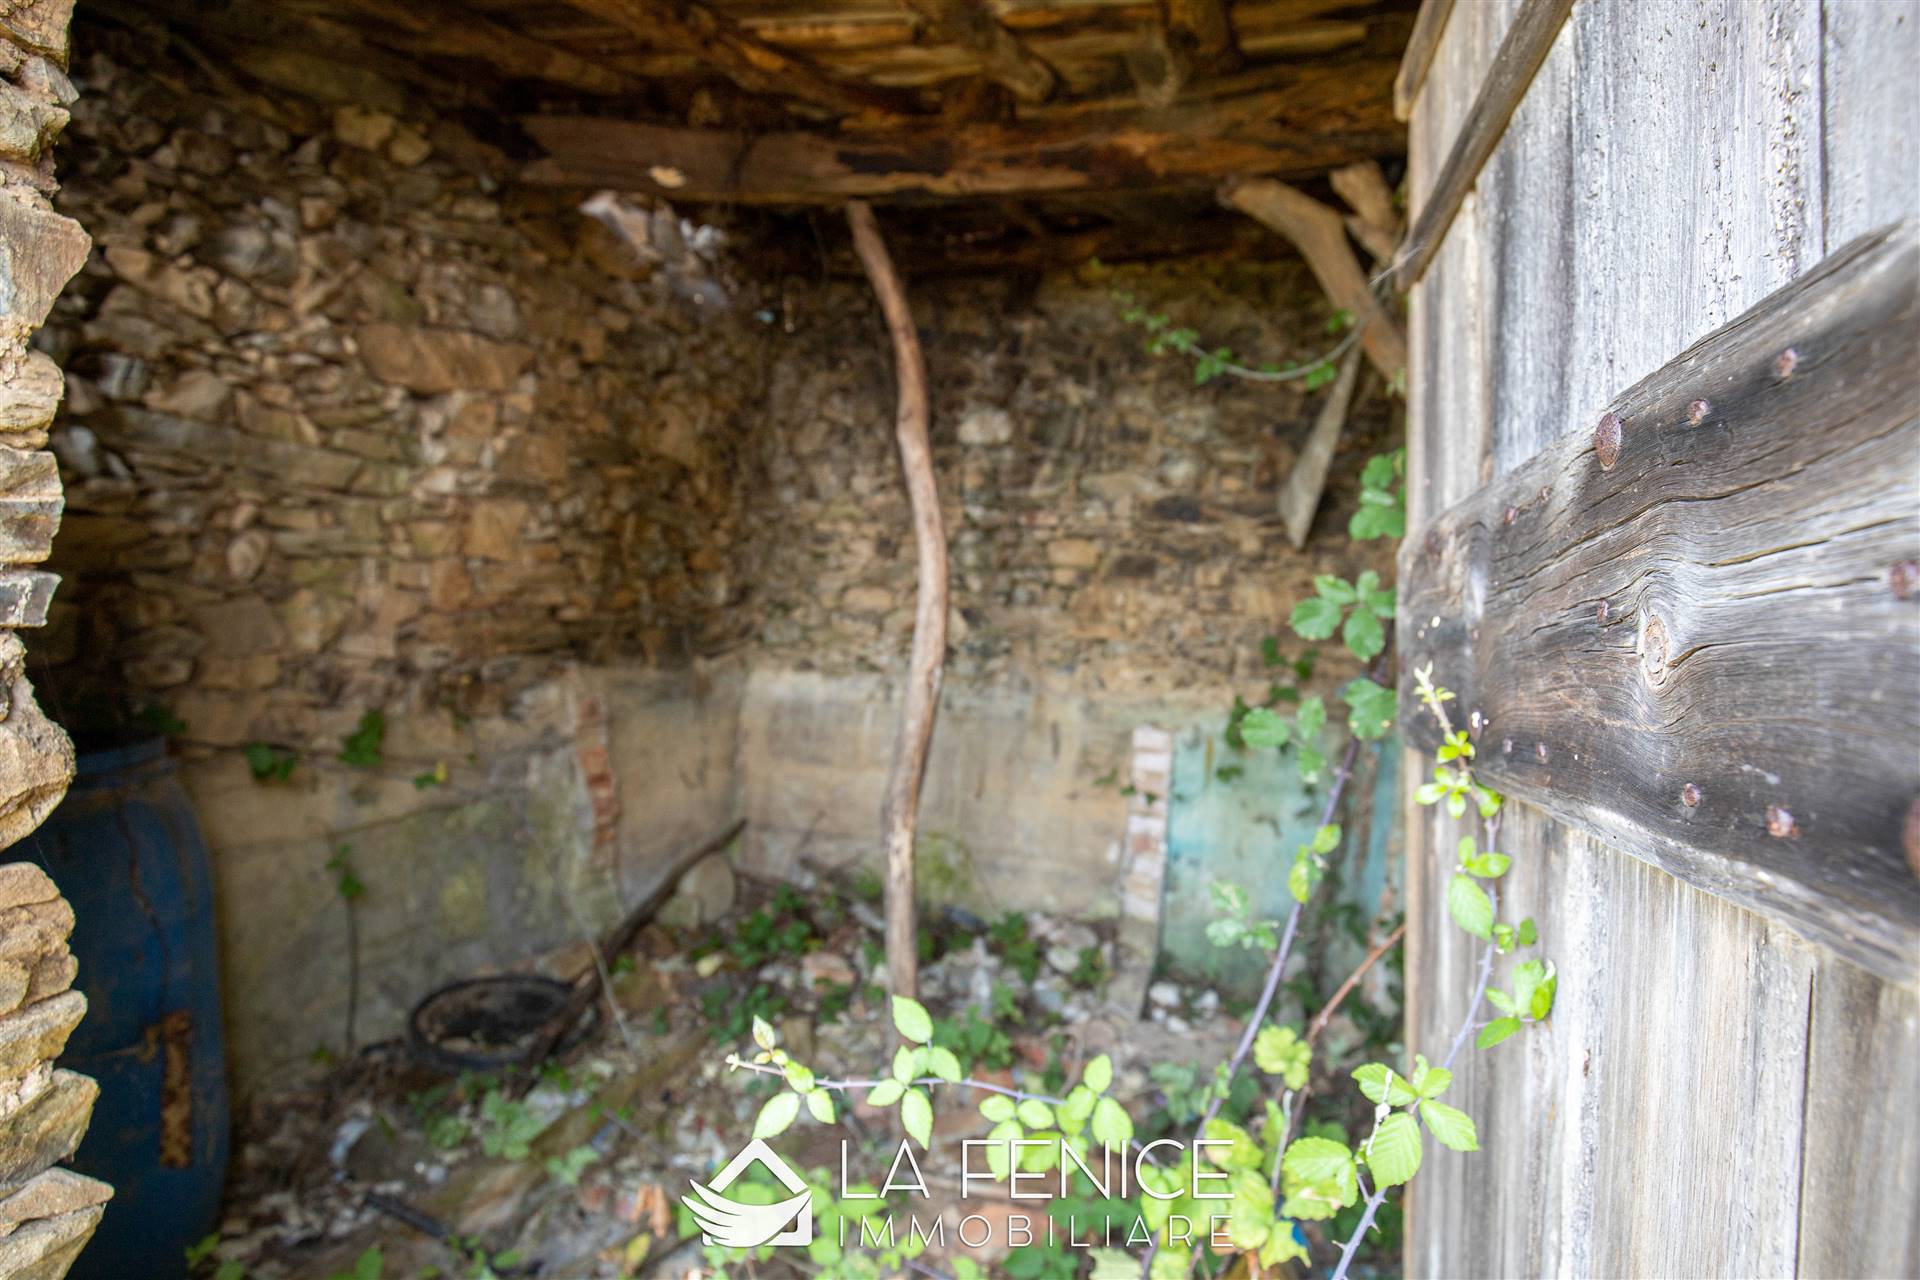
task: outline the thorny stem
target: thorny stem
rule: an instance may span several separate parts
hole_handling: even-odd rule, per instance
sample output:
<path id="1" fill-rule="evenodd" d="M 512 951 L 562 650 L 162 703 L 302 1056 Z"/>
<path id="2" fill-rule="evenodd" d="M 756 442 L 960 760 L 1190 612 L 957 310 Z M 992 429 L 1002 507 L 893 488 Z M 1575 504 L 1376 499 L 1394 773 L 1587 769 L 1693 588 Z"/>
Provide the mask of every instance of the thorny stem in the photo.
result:
<path id="1" fill-rule="evenodd" d="M 1304 904 L 1297 901 L 1288 915 L 1280 942 L 1268 971 L 1260 998 L 1249 1015 L 1241 1037 L 1229 1061 L 1226 1078 L 1212 1089 L 1210 1102 L 1197 1128 L 1191 1147 L 1203 1138 L 1208 1124 L 1216 1117 L 1249 1053 L 1275 997 L 1296 936 Z M 1326 826 L 1337 812 L 1357 759 L 1360 741 L 1357 737 L 1350 737 L 1340 765 L 1335 775 L 1320 817 L 1320 826 Z M 1141 1274 L 1143 1279 L 1149 1275 L 1159 1246 L 1157 1233 L 1144 1255 Z M 1379 661 L 1387 660 L 1384 652 Z"/>
<path id="2" fill-rule="evenodd" d="M 1489 985 L 1492 967 L 1497 948 L 1490 940 L 1483 949 L 1474 993 L 1442 1066 L 1449 1069 L 1474 1028 Z M 1371 1228 L 1389 1188 L 1377 1187 L 1366 1199 L 1362 1215 L 1355 1230 L 1345 1243 L 1331 1280 L 1345 1280 L 1354 1255 Z M 1490 848 L 1494 845 L 1499 825 L 1498 812 L 1484 820 L 1485 845 Z M 1449 724 L 1443 706 L 1437 702 L 1429 704 L 1444 728 Z M 1489 885 L 1488 894 L 1496 919 L 1498 915 L 1498 893 L 1496 887 Z"/>
<path id="3" fill-rule="evenodd" d="M 1024 1091 L 970 1078 L 952 1081 L 936 1077 L 921 1077 L 905 1083 L 909 1085 L 964 1087 L 1002 1095 L 1018 1101 L 1035 1100 L 1055 1106 L 1065 1106 L 1065 1100 L 1052 1096 Z M 895 1082 L 889 1077 L 885 1079 L 867 1079 L 845 1080 L 815 1079 L 814 1087 L 840 1092 L 872 1088 L 884 1083 Z M 782 1069 L 771 1065 L 751 1063 L 730 1055 L 728 1062 L 729 1069 L 740 1069 L 766 1075 L 785 1076 Z"/>

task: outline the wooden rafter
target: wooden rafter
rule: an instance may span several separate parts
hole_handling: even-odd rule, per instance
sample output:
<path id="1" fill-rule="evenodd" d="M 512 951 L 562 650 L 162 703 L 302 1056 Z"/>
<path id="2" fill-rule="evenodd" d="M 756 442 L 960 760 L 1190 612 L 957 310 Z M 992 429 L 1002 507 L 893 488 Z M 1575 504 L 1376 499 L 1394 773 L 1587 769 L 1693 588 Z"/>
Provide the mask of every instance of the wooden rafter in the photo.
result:
<path id="1" fill-rule="evenodd" d="M 1165 0 L 1165 26 L 1170 44 L 1189 53 L 1196 69 L 1209 73 L 1232 70 L 1240 59 L 1224 0 Z"/>
<path id="2" fill-rule="evenodd" d="M 967 49 L 978 58 L 985 73 L 1027 103 L 1045 101 L 1055 91 L 1060 79 L 1052 67 L 1028 48 L 1020 38 L 1005 27 L 982 0 L 908 0 L 914 10 L 928 20 L 937 36 Z"/>
<path id="3" fill-rule="evenodd" d="M 1423 0 L 1394 84 L 1394 111 L 1397 119 L 1409 120 L 1414 102 L 1419 95 L 1454 4 L 1454 0 Z"/>
<path id="4" fill-rule="evenodd" d="M 906 126 L 846 133 L 791 131 L 759 135 L 655 126 L 601 117 L 525 116 L 520 123 L 548 154 L 522 171 L 523 179 L 538 183 L 648 191 L 668 198 L 767 204 L 835 204 L 856 198 L 977 196 L 1195 185 L 1235 174 L 1314 174 L 1357 159 L 1393 152 L 1398 139 L 1391 129 L 1315 132 L 1273 123 L 1222 135 L 1213 128 L 1221 116 L 1204 110 L 1159 131 L 1128 117 L 1050 125 L 970 125 L 941 132 Z"/>
<path id="5" fill-rule="evenodd" d="M 1361 348 L 1390 385 L 1401 384 L 1407 364 L 1407 343 L 1398 323 L 1373 293 L 1348 240 L 1343 217 L 1334 209 L 1279 181 L 1250 180 L 1230 182 L 1222 188 L 1221 200 L 1292 240 L 1332 302 L 1365 322 L 1360 337 Z"/>
<path id="6" fill-rule="evenodd" d="M 835 78 L 812 63 L 768 45 L 742 30 L 730 19 L 690 0 L 567 0 L 574 7 L 621 28 L 649 43 L 667 44 L 692 53 L 745 90 L 794 98 L 839 113 L 912 114 L 920 104 L 910 95 Z"/>
<path id="7" fill-rule="evenodd" d="M 408 0 L 397 4 L 387 0 L 348 0 L 353 8 L 405 34 L 406 48 L 419 53 L 479 60 L 512 77 L 551 81 L 594 94 L 623 94 L 639 91 L 641 81 L 558 46 L 531 37 L 490 20 L 477 12 L 427 0 Z"/>

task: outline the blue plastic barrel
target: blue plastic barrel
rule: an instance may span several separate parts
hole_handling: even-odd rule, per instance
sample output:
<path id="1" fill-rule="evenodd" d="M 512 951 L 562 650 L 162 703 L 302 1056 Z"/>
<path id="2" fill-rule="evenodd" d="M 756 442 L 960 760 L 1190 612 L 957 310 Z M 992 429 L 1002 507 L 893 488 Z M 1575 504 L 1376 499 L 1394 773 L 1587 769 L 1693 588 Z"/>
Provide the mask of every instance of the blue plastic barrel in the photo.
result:
<path id="1" fill-rule="evenodd" d="M 77 1280 L 164 1279 L 186 1275 L 184 1251 L 217 1224 L 229 1146 L 229 1113 L 211 884 L 207 852 L 187 795 L 160 740 L 80 754 L 75 783 L 44 825 L 7 855 L 39 861 L 72 904 L 77 919 L 70 944 L 79 964 L 76 985 L 89 999 L 89 1011 L 72 1036 L 59 1065 L 94 1077 L 102 1087 L 88 1131 L 71 1164 L 116 1189 L 97 1231 L 69 1274 Z"/>

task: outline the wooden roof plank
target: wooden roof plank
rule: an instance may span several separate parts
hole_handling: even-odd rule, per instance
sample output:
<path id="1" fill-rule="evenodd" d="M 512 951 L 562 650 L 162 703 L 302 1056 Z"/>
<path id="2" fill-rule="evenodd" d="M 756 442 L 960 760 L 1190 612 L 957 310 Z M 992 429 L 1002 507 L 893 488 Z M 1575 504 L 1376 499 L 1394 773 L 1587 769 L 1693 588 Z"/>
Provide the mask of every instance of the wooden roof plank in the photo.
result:
<path id="1" fill-rule="evenodd" d="M 907 0 L 915 12 L 925 17 L 939 37 L 969 49 L 977 58 L 987 75 L 1026 102 L 1042 102 L 1052 95 L 1060 82 L 1056 71 L 999 21 L 983 0 Z"/>
<path id="2" fill-rule="evenodd" d="M 621 27 L 649 43 L 667 42 L 692 51 L 739 86 L 752 92 L 789 97 L 839 113 L 914 114 L 921 105 L 911 96 L 834 78 L 803 58 L 777 49 L 751 36 L 730 19 L 691 0 L 568 0 L 575 8 Z"/>

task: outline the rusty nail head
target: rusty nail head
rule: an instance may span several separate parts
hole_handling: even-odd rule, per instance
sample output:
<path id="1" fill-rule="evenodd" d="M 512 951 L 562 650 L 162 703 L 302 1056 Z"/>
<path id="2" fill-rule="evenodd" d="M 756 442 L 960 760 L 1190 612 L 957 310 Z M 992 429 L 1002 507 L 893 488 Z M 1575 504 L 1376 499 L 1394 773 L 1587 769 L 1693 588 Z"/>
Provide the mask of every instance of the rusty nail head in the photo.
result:
<path id="1" fill-rule="evenodd" d="M 1701 798 L 1701 792 L 1695 783 L 1688 782 L 1682 787 L 1681 797 L 1683 804 L 1690 808 L 1697 807 Z"/>
<path id="2" fill-rule="evenodd" d="M 1517 513 L 1517 508 L 1510 505 L 1505 510 L 1503 517 L 1503 523 L 1506 525 L 1512 525 L 1516 519 Z"/>
<path id="3" fill-rule="evenodd" d="M 1788 347 L 1777 356 L 1774 363 L 1774 369 L 1776 377 L 1781 380 L 1789 379 L 1794 373 L 1800 357 L 1794 347 Z"/>
<path id="4" fill-rule="evenodd" d="M 1538 759 L 1541 763 L 1545 763 L 1549 757 L 1549 750 L 1546 743 L 1542 742 L 1536 744 L 1536 754 Z"/>
<path id="5" fill-rule="evenodd" d="M 1597 458 L 1604 470 L 1611 470 L 1618 460 L 1622 441 L 1622 422 L 1616 413 L 1609 411 L 1601 416 L 1594 432 L 1594 445 Z"/>
<path id="6" fill-rule="evenodd" d="M 1711 411 L 1711 403 L 1704 399 L 1695 399 L 1688 406 L 1688 420 L 1690 425 L 1697 427 L 1702 423 Z"/>
<path id="7" fill-rule="evenodd" d="M 1767 829 L 1770 835 L 1776 838 L 1787 838 L 1798 837 L 1799 831 L 1795 820 L 1790 810 L 1780 805 L 1771 805 L 1766 812 Z"/>
<path id="8" fill-rule="evenodd" d="M 1906 559 L 1895 563 L 1889 570 L 1889 585 L 1896 598 L 1903 600 L 1912 599 L 1920 585 L 1920 561 Z"/>

